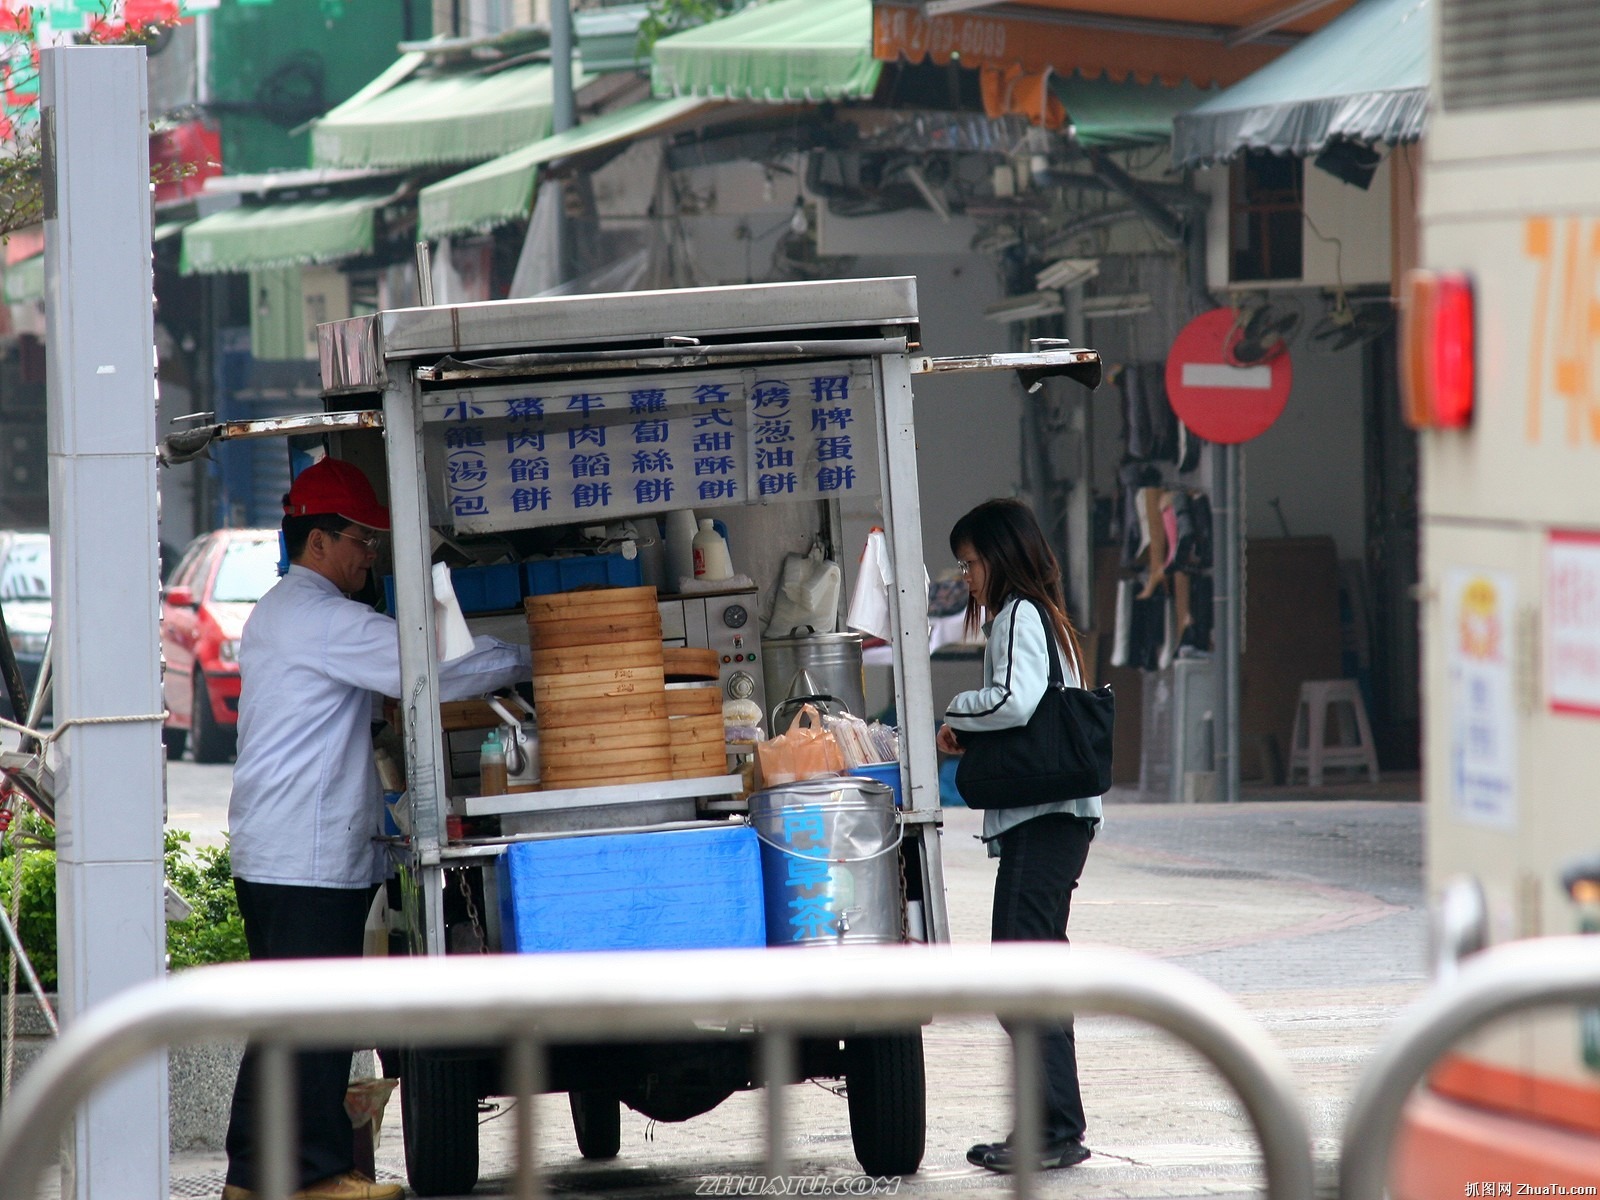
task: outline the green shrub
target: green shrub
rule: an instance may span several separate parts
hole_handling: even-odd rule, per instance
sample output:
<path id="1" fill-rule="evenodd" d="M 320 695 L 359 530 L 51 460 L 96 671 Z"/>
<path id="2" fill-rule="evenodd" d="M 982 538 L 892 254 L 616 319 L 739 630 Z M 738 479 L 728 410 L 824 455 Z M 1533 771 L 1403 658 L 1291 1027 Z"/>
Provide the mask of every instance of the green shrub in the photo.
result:
<path id="1" fill-rule="evenodd" d="M 229 853 L 227 847 L 191 847 L 188 832 L 168 830 L 164 838 L 164 864 L 166 879 L 194 909 L 187 921 L 167 923 L 167 950 L 170 969 L 247 959 L 248 955 L 243 928 L 233 888 Z M 57 987 L 56 896 L 56 856 L 52 849 L 29 849 L 23 857 L 21 908 L 18 921 L 20 936 L 45 989 Z M 9 835 L 0 856 L 0 905 L 9 910 L 11 881 L 16 859 Z M 49 842 L 49 833 L 21 824 L 18 829 L 38 841 Z"/>

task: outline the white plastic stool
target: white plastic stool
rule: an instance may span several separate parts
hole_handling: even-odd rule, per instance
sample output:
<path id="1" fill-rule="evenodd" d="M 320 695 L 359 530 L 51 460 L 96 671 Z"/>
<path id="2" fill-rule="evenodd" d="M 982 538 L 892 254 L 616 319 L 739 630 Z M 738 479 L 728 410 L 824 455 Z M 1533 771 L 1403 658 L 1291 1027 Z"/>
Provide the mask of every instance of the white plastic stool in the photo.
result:
<path id="1" fill-rule="evenodd" d="M 1379 782 L 1377 758 L 1367 715 L 1357 683 L 1352 680 L 1324 680 L 1302 682 L 1292 738 L 1288 782 L 1294 783 L 1296 770 L 1305 770 L 1309 787 L 1323 787 L 1325 769 L 1331 767 L 1364 767 L 1372 783 Z M 1339 719 L 1340 741 L 1334 744 L 1325 742 L 1328 717 L 1337 709 L 1348 709 L 1349 718 L 1341 710 Z"/>

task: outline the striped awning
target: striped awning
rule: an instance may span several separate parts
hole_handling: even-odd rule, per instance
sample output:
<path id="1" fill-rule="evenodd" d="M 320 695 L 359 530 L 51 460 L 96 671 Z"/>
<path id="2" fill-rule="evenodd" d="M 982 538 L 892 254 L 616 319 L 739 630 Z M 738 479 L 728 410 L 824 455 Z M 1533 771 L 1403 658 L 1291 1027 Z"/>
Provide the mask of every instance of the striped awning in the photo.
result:
<path id="1" fill-rule="evenodd" d="M 375 231 L 375 211 L 391 197 L 389 193 L 266 204 L 245 204 L 199 219 L 183 229 L 179 271 L 184 275 L 234 273 L 267 268 L 330 262 L 373 252 Z"/>

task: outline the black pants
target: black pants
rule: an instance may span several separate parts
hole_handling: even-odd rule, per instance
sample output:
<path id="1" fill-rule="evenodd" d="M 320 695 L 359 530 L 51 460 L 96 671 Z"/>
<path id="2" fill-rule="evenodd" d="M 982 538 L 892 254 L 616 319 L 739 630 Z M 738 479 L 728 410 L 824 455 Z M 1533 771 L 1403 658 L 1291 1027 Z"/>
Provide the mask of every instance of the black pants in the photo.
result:
<path id="1" fill-rule="evenodd" d="M 235 878 L 234 882 L 251 960 L 361 957 L 364 925 L 376 888 L 342 889 L 261 884 Z M 352 1126 L 343 1106 L 353 1057 L 350 1050 L 304 1052 L 295 1056 L 295 1101 L 299 1151 L 299 1187 L 354 1169 Z M 257 1052 L 248 1046 L 240 1066 L 225 1143 L 229 1160 L 226 1183 L 248 1189 L 257 1188 L 256 1136 L 257 1132 L 256 1096 Z"/>
<path id="2" fill-rule="evenodd" d="M 1002 834 L 992 920 L 992 941 L 1037 941 L 1066 942 L 1071 897 L 1084 866 L 1095 823 L 1068 814 L 1052 813 L 1029 819 Z M 1079 1086 L 1072 1019 L 1043 1024 L 1040 1031 L 1044 1112 L 1041 1132 L 1046 1143 L 1083 1138 L 1086 1124 Z"/>

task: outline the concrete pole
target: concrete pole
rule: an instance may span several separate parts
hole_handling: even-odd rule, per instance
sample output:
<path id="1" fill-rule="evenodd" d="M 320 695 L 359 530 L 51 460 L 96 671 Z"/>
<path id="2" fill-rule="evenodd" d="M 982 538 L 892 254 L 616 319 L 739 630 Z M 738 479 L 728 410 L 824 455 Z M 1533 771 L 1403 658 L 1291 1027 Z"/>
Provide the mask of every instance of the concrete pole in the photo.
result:
<path id="1" fill-rule="evenodd" d="M 58 745 L 58 913 L 61 1016 L 67 1027 L 98 1003 L 165 972 L 165 931 L 162 890 L 163 774 L 158 626 L 158 564 L 150 201 L 145 50 L 132 47 L 62 47 L 42 51 L 41 125 L 45 198 L 49 502 L 52 534 L 56 721 L 111 720 L 67 729 Z M 167 1195 L 167 1072 L 164 1054 L 134 1066 L 80 1107 L 65 1149 L 62 1195 L 80 1200 L 144 1199 Z"/>
<path id="2" fill-rule="evenodd" d="M 557 133 L 573 128 L 576 124 L 576 117 L 572 70 L 574 43 L 571 0 L 551 0 L 550 9 L 553 102 L 552 110 L 553 131 Z"/>

